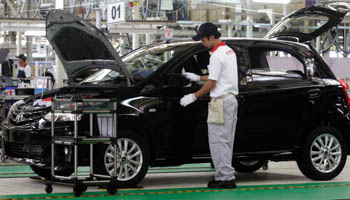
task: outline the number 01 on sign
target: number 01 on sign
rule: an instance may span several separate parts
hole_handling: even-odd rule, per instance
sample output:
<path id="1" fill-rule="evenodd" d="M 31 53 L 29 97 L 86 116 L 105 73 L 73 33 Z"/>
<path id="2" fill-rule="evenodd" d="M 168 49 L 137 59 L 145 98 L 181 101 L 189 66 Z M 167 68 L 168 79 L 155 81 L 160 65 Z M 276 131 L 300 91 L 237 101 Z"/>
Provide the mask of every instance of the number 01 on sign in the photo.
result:
<path id="1" fill-rule="evenodd" d="M 108 5 L 107 16 L 107 23 L 121 23 L 125 22 L 125 2 L 123 1 L 118 2 L 112 3 Z"/>

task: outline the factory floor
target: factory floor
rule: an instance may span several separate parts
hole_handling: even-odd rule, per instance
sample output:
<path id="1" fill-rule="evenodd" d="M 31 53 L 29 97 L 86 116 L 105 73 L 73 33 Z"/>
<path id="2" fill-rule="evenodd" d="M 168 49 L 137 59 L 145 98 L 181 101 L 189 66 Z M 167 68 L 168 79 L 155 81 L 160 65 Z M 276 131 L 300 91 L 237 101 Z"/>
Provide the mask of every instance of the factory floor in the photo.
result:
<path id="1" fill-rule="evenodd" d="M 294 162 L 282 162 L 278 163 L 270 162 L 268 170 L 259 170 L 254 173 L 248 174 L 236 173 L 238 187 L 235 189 L 207 189 L 207 182 L 213 178 L 215 171 L 210 166 L 210 164 L 192 164 L 173 167 L 151 168 L 143 181 L 139 184 L 137 188 L 119 189 L 115 195 L 109 195 L 104 188 L 95 187 L 91 187 L 78 198 L 91 199 L 150 199 L 154 200 L 159 199 L 169 199 L 173 200 L 186 199 L 197 200 L 218 199 L 222 200 L 229 199 L 281 199 L 285 200 L 294 199 L 350 199 L 350 164 L 346 165 L 342 173 L 337 177 L 330 181 L 313 181 L 305 177 L 299 170 Z M 35 176 L 28 166 L 20 165 L 11 162 L 3 163 L 0 162 L 0 200 L 9 199 L 13 200 L 50 199 L 76 198 L 72 192 L 72 187 L 67 185 L 53 184 L 53 193 L 49 194 L 45 194 L 45 181 Z M 81 174 L 88 173 L 89 168 L 80 168 Z"/>

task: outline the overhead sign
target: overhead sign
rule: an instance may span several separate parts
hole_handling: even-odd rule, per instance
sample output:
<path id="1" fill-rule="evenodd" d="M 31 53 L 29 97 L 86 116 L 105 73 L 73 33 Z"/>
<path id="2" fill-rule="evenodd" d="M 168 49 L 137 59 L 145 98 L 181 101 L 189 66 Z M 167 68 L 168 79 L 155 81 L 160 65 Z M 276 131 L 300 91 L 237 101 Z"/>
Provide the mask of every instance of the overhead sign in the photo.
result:
<path id="1" fill-rule="evenodd" d="M 164 38 L 168 39 L 172 39 L 173 37 L 174 29 L 170 28 L 166 28 L 164 31 Z"/>
<path id="2" fill-rule="evenodd" d="M 112 3 L 108 5 L 107 12 L 107 23 L 121 23 L 125 22 L 125 2 L 123 1 L 120 2 Z"/>
<path id="3" fill-rule="evenodd" d="M 173 10 L 174 9 L 173 6 L 173 1 L 171 0 L 163 0 L 162 2 L 161 0 L 161 5 L 160 9 L 163 10 Z"/>

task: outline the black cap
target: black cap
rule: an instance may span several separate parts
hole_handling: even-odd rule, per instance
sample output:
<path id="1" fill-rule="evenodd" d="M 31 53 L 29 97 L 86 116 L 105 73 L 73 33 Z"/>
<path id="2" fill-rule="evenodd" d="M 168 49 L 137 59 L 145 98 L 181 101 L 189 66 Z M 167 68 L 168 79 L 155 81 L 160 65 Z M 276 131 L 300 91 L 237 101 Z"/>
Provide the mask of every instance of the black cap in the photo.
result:
<path id="1" fill-rule="evenodd" d="M 16 58 L 19 58 L 25 61 L 26 61 L 26 57 L 27 58 L 24 54 L 20 54 L 19 56 L 16 56 Z"/>
<path id="2" fill-rule="evenodd" d="M 200 38 L 206 37 L 210 37 L 212 35 L 216 37 L 217 38 L 219 38 L 221 34 L 218 31 L 218 30 L 217 26 L 212 23 L 208 22 L 201 25 L 200 26 L 197 32 L 197 35 L 196 35 L 191 38 L 196 41 L 198 41 L 202 39 Z"/>

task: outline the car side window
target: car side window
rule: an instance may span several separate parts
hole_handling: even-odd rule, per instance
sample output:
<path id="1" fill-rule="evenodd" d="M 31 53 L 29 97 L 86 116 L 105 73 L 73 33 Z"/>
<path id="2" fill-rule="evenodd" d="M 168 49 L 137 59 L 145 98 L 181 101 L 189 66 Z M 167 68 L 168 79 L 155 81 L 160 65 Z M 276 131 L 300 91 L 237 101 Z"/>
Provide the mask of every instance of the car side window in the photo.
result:
<path id="1" fill-rule="evenodd" d="M 286 52 L 280 51 L 271 51 L 266 53 L 266 58 L 268 65 L 269 70 L 272 71 L 277 71 L 290 73 L 294 73 L 299 75 L 304 78 L 305 74 L 304 67 L 302 63 L 296 58 L 292 55 Z"/>
<path id="2" fill-rule="evenodd" d="M 191 56 L 185 60 L 176 68 L 175 73 L 180 74 L 183 72 L 189 72 L 194 73 L 198 75 L 208 75 L 208 70 L 207 65 L 208 67 L 210 57 L 208 49 L 204 51 L 202 51 Z"/>
<path id="3" fill-rule="evenodd" d="M 282 50 L 270 48 L 255 47 L 249 49 L 249 57 L 251 68 L 250 73 L 252 76 L 250 81 L 278 80 L 284 79 L 303 79 L 307 77 L 304 64 L 295 56 L 288 52 Z"/>

